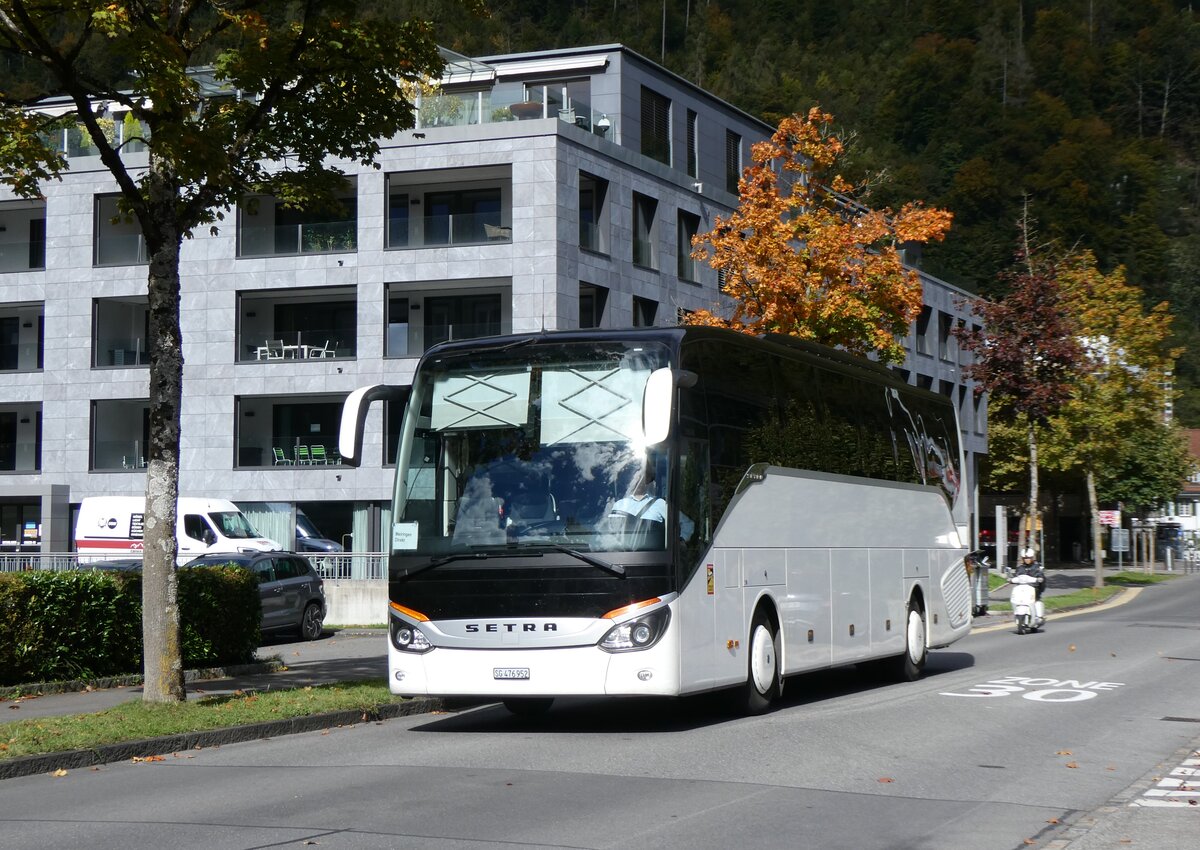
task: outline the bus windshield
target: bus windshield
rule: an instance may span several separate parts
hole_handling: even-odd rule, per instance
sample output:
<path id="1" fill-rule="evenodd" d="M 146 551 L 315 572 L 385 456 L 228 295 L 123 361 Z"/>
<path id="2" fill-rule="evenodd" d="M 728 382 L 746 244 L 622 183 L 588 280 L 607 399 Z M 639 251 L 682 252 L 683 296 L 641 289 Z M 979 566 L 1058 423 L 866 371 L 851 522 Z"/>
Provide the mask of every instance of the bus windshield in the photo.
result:
<path id="1" fill-rule="evenodd" d="M 651 371 L 669 365 L 669 349 L 657 343 L 609 341 L 531 343 L 427 359 L 415 377 L 399 443 L 391 550 L 401 554 L 435 556 L 568 547 L 578 551 L 665 550 L 670 501 L 667 458 L 663 447 L 645 447 L 642 426 L 643 393 Z"/>

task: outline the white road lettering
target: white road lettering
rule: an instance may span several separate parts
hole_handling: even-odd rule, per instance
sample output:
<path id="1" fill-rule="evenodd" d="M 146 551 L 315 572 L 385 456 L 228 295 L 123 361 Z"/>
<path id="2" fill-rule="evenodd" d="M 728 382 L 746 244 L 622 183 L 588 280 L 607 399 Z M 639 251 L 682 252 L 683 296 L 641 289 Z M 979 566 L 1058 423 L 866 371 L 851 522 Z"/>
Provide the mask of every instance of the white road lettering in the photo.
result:
<path id="1" fill-rule="evenodd" d="M 1062 680 L 1050 678 L 1036 678 L 1017 676 L 1004 676 L 970 687 L 964 692 L 941 692 L 942 696 L 977 698 L 1001 697 L 1019 693 L 1024 698 L 1032 701 L 1054 703 L 1077 702 L 1093 699 L 1103 691 L 1109 691 L 1123 686 L 1124 683 L 1092 681 L 1082 681 L 1075 679 Z"/>

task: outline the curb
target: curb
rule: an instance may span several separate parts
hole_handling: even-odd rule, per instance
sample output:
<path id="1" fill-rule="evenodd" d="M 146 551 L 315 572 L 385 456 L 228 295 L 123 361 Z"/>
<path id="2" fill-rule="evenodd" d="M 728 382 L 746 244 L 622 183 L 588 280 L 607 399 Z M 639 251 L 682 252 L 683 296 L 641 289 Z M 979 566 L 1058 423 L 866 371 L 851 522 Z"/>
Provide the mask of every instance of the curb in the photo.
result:
<path id="1" fill-rule="evenodd" d="M 419 698 L 397 703 L 390 703 L 366 710 L 347 710 L 248 725 L 208 730 L 112 744 L 91 749 L 25 756 L 0 761 L 0 780 L 56 771 L 85 768 L 110 763 L 262 739 L 347 726 L 446 709 L 445 701 L 433 698 Z"/>
<path id="2" fill-rule="evenodd" d="M 140 673 L 125 676 L 105 677 L 95 679 L 32 683 L 21 685 L 0 687 L 0 701 L 16 697 L 36 695 L 48 695 L 142 685 L 144 677 Z M 276 657 L 265 661 L 221 667 L 200 668 L 183 671 L 184 683 L 280 671 L 285 665 Z"/>

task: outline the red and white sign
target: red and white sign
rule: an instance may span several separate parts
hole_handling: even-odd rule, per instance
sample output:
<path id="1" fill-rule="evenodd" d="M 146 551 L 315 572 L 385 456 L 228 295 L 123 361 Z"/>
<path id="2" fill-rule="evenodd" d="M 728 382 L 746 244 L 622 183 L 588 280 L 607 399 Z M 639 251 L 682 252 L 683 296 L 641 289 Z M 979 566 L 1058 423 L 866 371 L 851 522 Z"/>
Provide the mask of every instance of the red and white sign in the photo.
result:
<path id="1" fill-rule="evenodd" d="M 1121 512 L 1118 510 L 1098 510 L 1099 522 L 1102 525 L 1116 528 L 1121 526 Z"/>

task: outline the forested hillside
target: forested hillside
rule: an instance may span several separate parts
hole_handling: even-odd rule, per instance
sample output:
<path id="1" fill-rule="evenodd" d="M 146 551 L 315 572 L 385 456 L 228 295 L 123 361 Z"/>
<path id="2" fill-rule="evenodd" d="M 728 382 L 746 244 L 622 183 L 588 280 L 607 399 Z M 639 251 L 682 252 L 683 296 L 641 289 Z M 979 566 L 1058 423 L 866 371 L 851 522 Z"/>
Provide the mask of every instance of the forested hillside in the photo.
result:
<path id="1" fill-rule="evenodd" d="M 405 4 L 438 19 L 439 41 L 470 56 L 619 41 L 770 123 L 816 104 L 835 115 L 843 132 L 851 134 L 850 176 L 884 175 L 872 194 L 875 206 L 919 199 L 954 211 L 955 223 L 946 241 L 925 250 L 925 269 L 971 291 L 994 292 L 997 272 L 1011 261 L 1020 206 L 1028 198 L 1039 236 L 1063 249 L 1090 248 L 1106 271 L 1122 264 L 1149 300 L 1171 302 L 1178 337 L 1188 350 L 1178 368 L 1181 422 L 1200 427 L 1200 49 L 1200 11 L 1179 0 L 605 0 L 490 0 L 491 19 L 472 20 L 453 4 L 418 0 Z"/>

